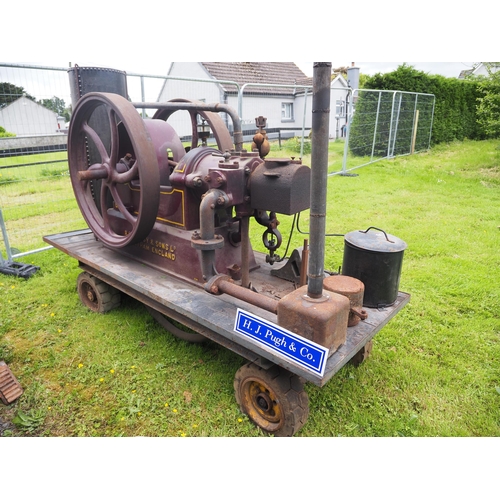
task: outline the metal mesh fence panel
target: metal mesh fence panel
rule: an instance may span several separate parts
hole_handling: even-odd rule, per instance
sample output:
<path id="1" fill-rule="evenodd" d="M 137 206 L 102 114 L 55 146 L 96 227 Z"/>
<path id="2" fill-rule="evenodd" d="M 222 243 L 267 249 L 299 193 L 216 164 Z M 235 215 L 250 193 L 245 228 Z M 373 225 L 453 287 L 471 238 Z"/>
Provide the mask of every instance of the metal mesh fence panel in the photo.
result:
<path id="1" fill-rule="evenodd" d="M 435 96 L 431 94 L 414 93 L 395 91 L 361 90 L 354 91 L 350 109 L 350 118 L 348 123 L 342 170 L 335 171 L 330 174 L 344 173 L 382 159 L 429 150 L 434 110 Z"/>
<path id="2" fill-rule="evenodd" d="M 0 254 L 5 247 L 8 259 L 43 249 L 43 235 L 85 228 L 86 224 L 80 212 L 72 189 L 67 160 L 67 135 L 72 103 L 68 68 L 59 68 L 0 63 L 0 185 L 0 222 L 2 226 Z M 234 109 L 240 117 L 245 149 L 249 149 L 257 127 L 256 118 L 263 115 L 267 120 L 266 131 L 272 145 L 270 155 L 280 155 L 281 144 L 288 140 L 301 158 L 310 154 L 309 134 L 312 123 L 312 87 L 304 85 L 241 84 L 191 76 L 163 76 L 126 73 L 126 87 L 129 100 L 135 103 L 145 103 L 144 107 L 136 105 L 143 118 L 154 118 L 156 110 L 154 104 L 174 100 L 200 101 L 209 104 L 224 103 Z M 353 93 L 347 88 L 332 88 L 329 131 L 331 140 L 335 140 L 339 146 L 331 166 L 332 174 L 349 171 L 379 159 L 428 149 L 432 124 L 434 96 L 398 92 L 359 90 Z M 194 127 L 201 124 L 188 111 L 177 111 L 167 118 L 185 146 L 190 147 Z M 228 113 L 219 113 L 229 131 L 233 132 L 233 124 Z M 216 146 L 213 134 L 207 141 L 209 146 Z"/>
<path id="3" fill-rule="evenodd" d="M 69 176 L 67 160 L 67 124 L 69 120 L 71 100 L 67 75 L 64 69 L 0 65 L 0 151 L 0 206 L 7 231 L 3 231 L 3 240 L 8 235 L 8 241 L 3 241 L 5 249 L 10 246 L 11 254 L 18 255 L 43 247 L 42 235 L 86 226 L 75 201 Z"/>

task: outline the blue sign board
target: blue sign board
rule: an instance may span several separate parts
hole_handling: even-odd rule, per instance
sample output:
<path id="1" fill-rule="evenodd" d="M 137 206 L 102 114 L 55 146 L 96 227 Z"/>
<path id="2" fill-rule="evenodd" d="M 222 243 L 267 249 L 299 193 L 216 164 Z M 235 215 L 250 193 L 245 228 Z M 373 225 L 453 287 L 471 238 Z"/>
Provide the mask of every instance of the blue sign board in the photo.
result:
<path id="1" fill-rule="evenodd" d="M 238 308 L 236 317 L 234 330 L 268 347 L 304 368 L 320 376 L 323 376 L 328 356 L 328 349 L 320 345 L 308 340 L 273 323 Z"/>

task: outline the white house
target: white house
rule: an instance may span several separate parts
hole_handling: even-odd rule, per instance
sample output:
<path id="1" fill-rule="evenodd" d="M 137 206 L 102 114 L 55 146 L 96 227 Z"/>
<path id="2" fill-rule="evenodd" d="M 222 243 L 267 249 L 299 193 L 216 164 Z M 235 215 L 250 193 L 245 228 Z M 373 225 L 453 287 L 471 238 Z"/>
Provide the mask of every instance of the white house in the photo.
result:
<path id="1" fill-rule="evenodd" d="M 17 137 L 32 135 L 44 135 L 53 134 L 61 130 L 61 125 L 57 113 L 54 112 L 26 97 L 23 96 L 0 109 L 0 125 L 8 132 L 14 133 Z"/>
<path id="2" fill-rule="evenodd" d="M 479 62 L 473 69 L 469 70 L 462 70 L 459 76 L 459 79 L 463 79 L 467 76 L 488 76 L 489 74 L 487 66 L 488 64 L 490 67 L 490 71 L 493 72 L 500 70 L 500 63 L 495 63 Z"/>
<path id="3" fill-rule="evenodd" d="M 307 77 L 293 62 L 173 62 L 169 70 L 167 79 L 159 94 L 158 101 L 165 102 L 175 98 L 184 98 L 198 100 L 207 103 L 226 103 L 240 114 L 243 130 L 252 133 L 255 129 L 255 118 L 262 116 L 267 118 L 267 132 L 271 133 L 279 131 L 285 135 L 300 135 L 303 125 L 308 131 L 312 124 L 312 78 Z M 342 76 L 337 76 L 332 82 L 330 122 L 330 137 L 339 136 L 341 127 L 345 121 L 345 104 L 348 84 Z M 192 127 L 187 119 L 187 113 L 177 112 L 168 120 L 180 136 L 189 135 Z M 229 119 L 227 125 L 232 128 Z"/>

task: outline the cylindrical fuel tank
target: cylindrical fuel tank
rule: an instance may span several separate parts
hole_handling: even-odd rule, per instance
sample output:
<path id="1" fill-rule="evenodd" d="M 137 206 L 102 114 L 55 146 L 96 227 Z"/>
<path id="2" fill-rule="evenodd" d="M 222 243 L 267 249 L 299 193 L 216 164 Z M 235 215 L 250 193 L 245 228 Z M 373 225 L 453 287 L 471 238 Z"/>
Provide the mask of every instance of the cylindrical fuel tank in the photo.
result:
<path id="1" fill-rule="evenodd" d="M 400 279 L 404 250 L 408 247 L 404 241 L 377 228 L 371 227 L 364 231 L 354 231 L 345 235 L 345 241 L 342 274 L 359 279 L 365 286 L 363 305 L 367 307 L 383 307 L 391 305 L 396 301 Z M 372 228 L 377 231 L 369 232 Z"/>

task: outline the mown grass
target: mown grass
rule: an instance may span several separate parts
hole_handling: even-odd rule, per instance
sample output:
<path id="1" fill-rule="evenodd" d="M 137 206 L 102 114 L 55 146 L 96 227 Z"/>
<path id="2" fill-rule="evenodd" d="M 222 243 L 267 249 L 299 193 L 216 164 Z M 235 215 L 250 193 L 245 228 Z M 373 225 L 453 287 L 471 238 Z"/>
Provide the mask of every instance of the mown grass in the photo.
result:
<path id="1" fill-rule="evenodd" d="M 67 152 L 51 152 L 32 155 L 26 155 L 15 157 L 0 158 L 0 206 L 7 230 L 10 245 L 21 252 L 30 251 L 45 246 L 41 240 L 42 234 L 50 234 L 86 226 L 76 202 L 70 180 L 67 161 L 60 161 L 67 158 Z"/>
<path id="2" fill-rule="evenodd" d="M 422 154 L 381 161 L 358 170 L 359 177 L 329 176 L 327 232 L 341 234 L 375 225 L 407 242 L 400 288 L 412 295 L 411 302 L 375 337 L 373 353 L 358 369 L 348 364 L 322 388 L 306 384 L 311 406 L 309 420 L 297 436 L 500 436 L 500 290 L 500 211 L 500 154 L 498 140 L 442 145 Z M 0 359 L 4 359 L 25 389 L 23 396 L 10 406 L 0 405 L 0 421 L 12 422 L 3 435 L 78 436 L 264 436 L 238 409 L 233 393 L 233 376 L 245 360 L 213 343 L 193 346 L 174 338 L 157 325 L 142 306 L 130 298 L 124 298 L 122 307 L 103 315 L 92 314 L 81 305 L 76 294 L 77 262 L 53 249 L 23 259 L 42 267 L 29 281 L 0 275 Z M 326 238 L 326 268 L 337 269 L 342 263 L 343 237 Z M 262 251 L 261 229 L 253 225 L 252 241 L 255 248 Z M 285 243 L 293 217 L 280 217 Z M 305 236 L 294 231 L 291 248 L 301 246 Z M 301 217 L 301 230 L 307 231 L 307 212 Z M 337 155 L 338 143 L 331 143 L 332 155 Z M 21 411 L 25 419 L 15 418 Z"/>

